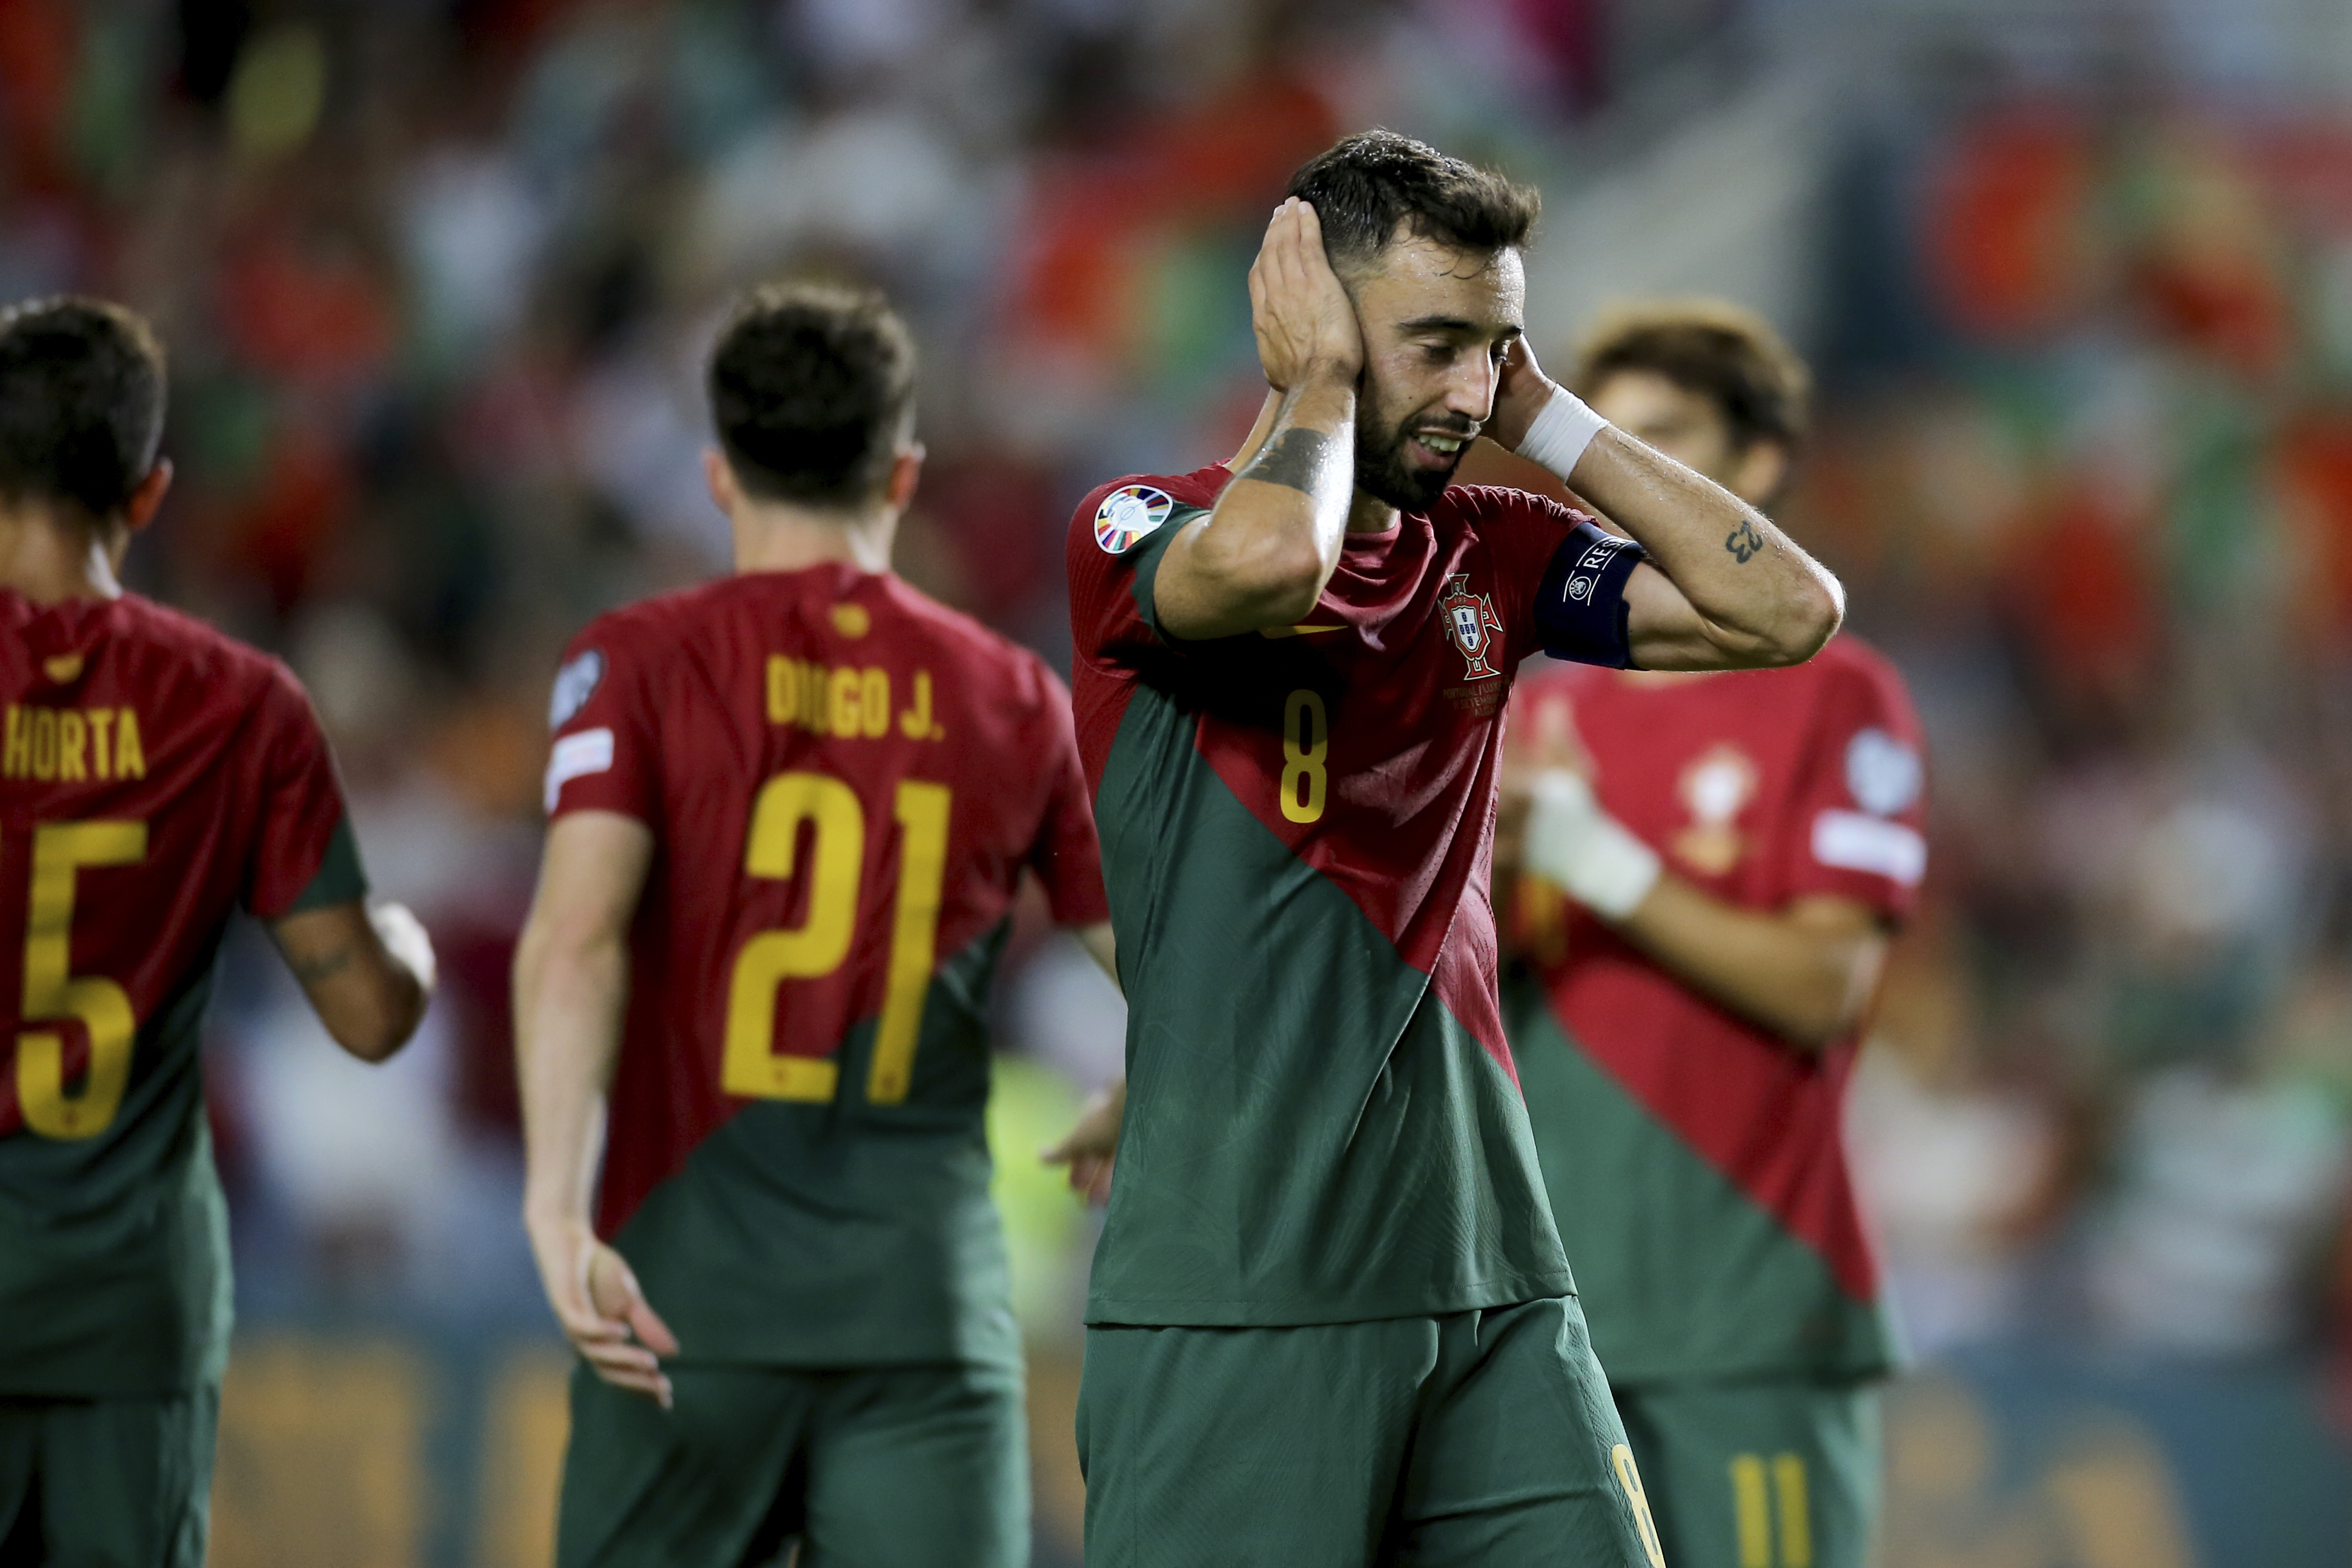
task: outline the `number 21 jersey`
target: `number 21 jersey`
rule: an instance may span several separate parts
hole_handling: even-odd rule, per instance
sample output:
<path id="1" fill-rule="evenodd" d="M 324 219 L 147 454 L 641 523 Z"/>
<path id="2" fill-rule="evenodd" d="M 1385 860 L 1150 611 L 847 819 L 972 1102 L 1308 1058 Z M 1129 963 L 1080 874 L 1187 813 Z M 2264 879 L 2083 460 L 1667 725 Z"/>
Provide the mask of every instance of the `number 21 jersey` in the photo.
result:
<path id="1" fill-rule="evenodd" d="M 1011 1363 L 1018 1354 L 984 1135 L 988 988 L 1024 871 L 1035 873 L 1060 924 L 1093 924 L 1108 915 L 1066 692 L 1042 661 L 887 575 L 831 566 L 735 576 L 610 613 L 575 638 L 556 684 L 549 810 L 624 812 L 652 830 L 656 849 L 632 935 L 632 992 L 611 1103 L 598 1219 L 693 1361 L 829 1367 L 938 1362 Z"/>

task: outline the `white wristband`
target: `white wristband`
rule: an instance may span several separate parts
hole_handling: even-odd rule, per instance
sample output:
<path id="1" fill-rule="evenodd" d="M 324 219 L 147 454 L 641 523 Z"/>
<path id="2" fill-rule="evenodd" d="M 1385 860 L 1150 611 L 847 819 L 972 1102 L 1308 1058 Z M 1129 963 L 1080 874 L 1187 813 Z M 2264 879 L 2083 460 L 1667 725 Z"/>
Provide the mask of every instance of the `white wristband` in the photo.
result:
<path id="1" fill-rule="evenodd" d="M 1556 386 L 1548 401 L 1533 419 L 1517 452 L 1541 465 L 1565 482 L 1588 446 L 1608 422 L 1567 389 Z"/>
<path id="2" fill-rule="evenodd" d="M 1601 808 L 1585 779 L 1563 769 L 1547 769 L 1535 777 L 1522 855 L 1528 868 L 1562 886 L 1570 896 L 1607 920 L 1619 921 L 1630 915 L 1654 888 L 1662 869 L 1658 854 Z"/>

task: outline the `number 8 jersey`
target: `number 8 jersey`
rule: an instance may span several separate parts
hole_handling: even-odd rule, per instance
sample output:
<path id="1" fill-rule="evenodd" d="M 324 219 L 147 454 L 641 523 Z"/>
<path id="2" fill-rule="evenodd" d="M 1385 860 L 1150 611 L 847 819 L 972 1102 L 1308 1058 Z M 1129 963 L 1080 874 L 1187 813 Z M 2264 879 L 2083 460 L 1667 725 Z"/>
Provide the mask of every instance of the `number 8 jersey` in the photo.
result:
<path id="1" fill-rule="evenodd" d="M 365 895 L 328 745 L 301 688 L 282 664 L 136 595 L 40 607 L 6 590 L 0 593 L 0 1395 L 86 1397 L 170 1396 L 220 1375 L 230 1322 L 226 1220 L 205 1124 L 197 1044 L 216 950 L 237 905 L 266 920 Z"/>
<path id="2" fill-rule="evenodd" d="M 574 640 L 555 684 L 549 811 L 616 810 L 650 828 L 656 850 L 632 936 L 632 991 L 611 1103 L 598 1218 L 682 1343 L 682 1361 L 824 1367 L 949 1362 L 1012 1364 L 1017 1357 L 1001 1230 L 986 1189 L 987 996 L 1024 870 L 1036 874 L 1057 922 L 1083 925 L 1108 916 L 1066 691 L 1042 661 L 889 576 L 830 566 L 729 578 L 606 614 Z"/>

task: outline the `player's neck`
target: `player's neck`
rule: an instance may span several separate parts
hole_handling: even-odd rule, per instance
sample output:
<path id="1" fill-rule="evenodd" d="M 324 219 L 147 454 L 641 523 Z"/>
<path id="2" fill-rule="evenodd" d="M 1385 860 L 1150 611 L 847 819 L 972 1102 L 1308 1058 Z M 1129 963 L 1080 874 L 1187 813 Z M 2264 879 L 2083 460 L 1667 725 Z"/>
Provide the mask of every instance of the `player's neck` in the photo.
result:
<path id="1" fill-rule="evenodd" d="M 845 564 L 872 573 L 888 570 L 898 513 L 884 504 L 859 510 L 819 510 L 776 503 L 742 504 L 730 517 L 734 547 L 735 571 L 739 575 L 797 570 L 825 564 Z"/>
<path id="2" fill-rule="evenodd" d="M 58 517 L 48 507 L 0 505 L 0 584 L 41 606 L 74 600 L 110 600 L 122 595 L 112 556 L 97 529 Z"/>

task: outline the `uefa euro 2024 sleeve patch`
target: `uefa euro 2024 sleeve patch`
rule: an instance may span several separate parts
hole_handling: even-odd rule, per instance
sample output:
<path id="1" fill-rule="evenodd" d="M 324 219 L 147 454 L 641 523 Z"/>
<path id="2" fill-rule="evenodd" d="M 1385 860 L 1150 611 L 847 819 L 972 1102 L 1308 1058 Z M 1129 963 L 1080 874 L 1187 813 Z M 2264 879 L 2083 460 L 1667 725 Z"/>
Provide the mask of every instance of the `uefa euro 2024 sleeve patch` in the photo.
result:
<path id="1" fill-rule="evenodd" d="M 1129 485 L 1111 491 L 1099 505 L 1094 523 L 1094 534 L 1099 547 L 1108 554 L 1121 555 L 1162 526 L 1172 510 L 1173 497 L 1160 489 L 1139 485 Z"/>

